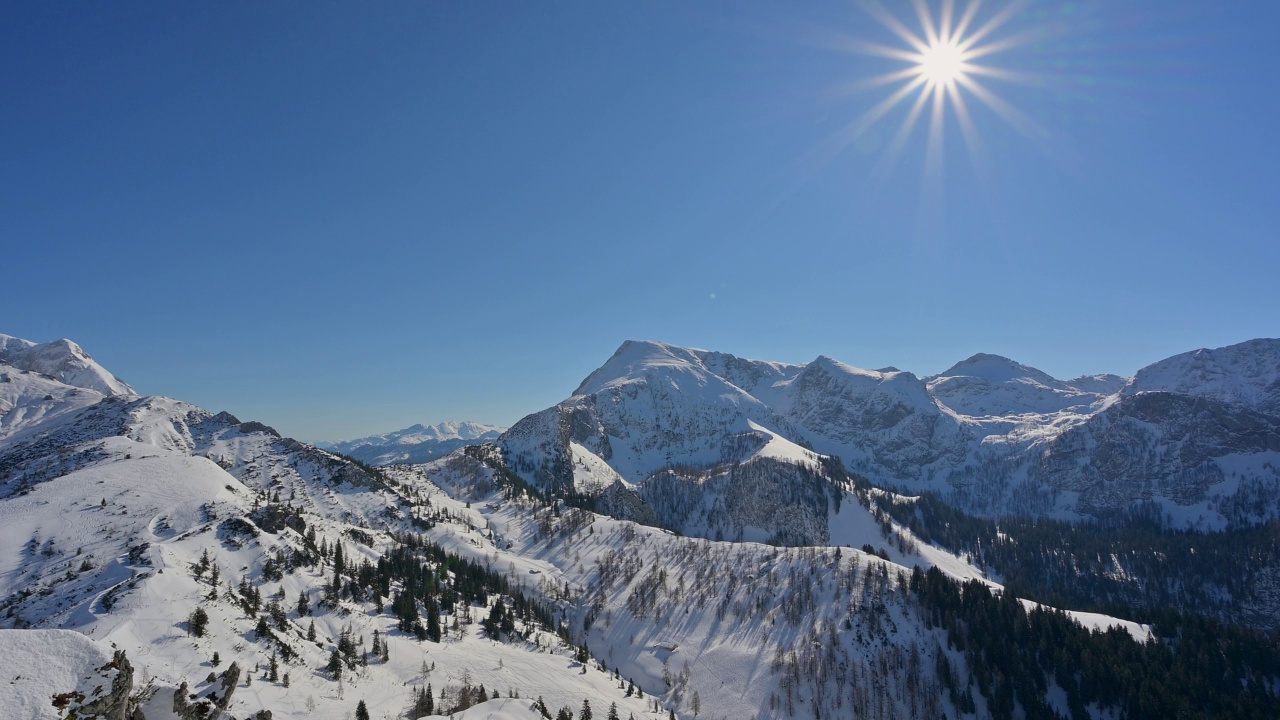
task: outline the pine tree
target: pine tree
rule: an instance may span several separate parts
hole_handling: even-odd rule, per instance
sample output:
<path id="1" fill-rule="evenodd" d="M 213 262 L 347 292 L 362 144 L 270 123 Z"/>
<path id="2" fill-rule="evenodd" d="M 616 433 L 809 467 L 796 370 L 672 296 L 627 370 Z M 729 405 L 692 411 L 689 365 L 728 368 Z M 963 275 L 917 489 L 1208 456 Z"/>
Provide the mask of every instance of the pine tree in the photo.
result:
<path id="1" fill-rule="evenodd" d="M 592 713 L 588 699 L 584 699 L 582 708 L 579 714 L 578 720 L 592 720 Z"/>
<path id="2" fill-rule="evenodd" d="M 610 706 L 607 717 L 607 720 L 620 720 L 618 713 L 616 702 L 612 702 Z"/>
<path id="3" fill-rule="evenodd" d="M 330 658 L 326 666 L 327 671 L 336 679 L 341 679 L 342 660 L 336 647 L 331 653 Z"/>
<path id="4" fill-rule="evenodd" d="M 209 619 L 208 615 L 204 609 L 200 607 L 196 607 L 189 616 L 188 621 L 189 632 L 196 637 L 203 637 L 206 631 Z"/>
<path id="5" fill-rule="evenodd" d="M 370 716 L 364 700 L 360 700 L 357 705 L 355 712 L 355 720 L 370 720 Z"/>
<path id="6" fill-rule="evenodd" d="M 316 631 L 315 629 L 314 620 L 312 620 L 309 625 L 307 632 L 307 640 L 310 642 L 316 642 Z"/>
<path id="7" fill-rule="evenodd" d="M 440 621 L 440 611 L 438 603 L 433 598 L 429 598 L 426 605 L 427 617 L 426 636 L 433 642 L 440 643 L 442 636 L 442 631 Z"/>
<path id="8" fill-rule="evenodd" d="M 205 548 L 199 560 L 194 567 L 194 572 L 197 579 L 199 579 L 210 568 L 211 559 L 207 548 Z"/>

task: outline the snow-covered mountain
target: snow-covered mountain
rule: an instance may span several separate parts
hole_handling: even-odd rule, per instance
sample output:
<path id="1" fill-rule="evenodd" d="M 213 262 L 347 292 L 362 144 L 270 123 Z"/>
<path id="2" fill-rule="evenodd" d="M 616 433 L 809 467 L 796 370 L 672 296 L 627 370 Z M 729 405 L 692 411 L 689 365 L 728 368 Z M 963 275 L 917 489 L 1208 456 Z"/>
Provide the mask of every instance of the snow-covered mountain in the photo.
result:
<path id="1" fill-rule="evenodd" d="M 687 537 L 550 500 L 511 471 L 496 446 L 472 446 L 425 465 L 368 469 L 250 422 L 167 398 L 98 393 L 0 363 L 12 398 L 52 397 L 49 413 L 38 414 L 26 400 L 8 404 L 0 423 L 21 429 L 0 439 L 0 652 L 12 674 L 0 686 L 0 711 L 8 718 L 345 718 L 363 709 L 372 717 L 551 718 L 594 717 L 1013 717 L 1018 709 L 1096 707 L 1098 717 L 1121 717 L 1131 694 L 1096 687 L 1115 667 L 1074 665 L 1083 679 L 1062 688 L 1047 661 L 992 654 L 1037 622 L 1092 656 L 1117 648 L 1135 657 L 1152 628 L 1101 615 L 1055 613 L 1012 597 L 965 559 L 924 543 L 876 509 L 877 491 L 851 483 L 831 461 L 783 436 L 786 420 L 713 371 L 731 367 L 772 387 L 801 374 L 790 366 L 738 363 L 671 350 L 665 363 L 711 407 L 694 417 L 738 431 L 718 447 L 688 446 L 712 459 L 705 467 L 670 466 L 634 485 L 585 444 L 569 439 L 566 466 L 545 476 L 601 502 L 645 502 L 645 485 L 704 486 L 692 504 L 648 505 L 702 535 L 738 529 L 742 540 L 763 539 L 769 527 L 795 530 L 774 540 L 822 546 L 781 547 Z M 610 422 L 635 419 L 621 411 L 643 408 L 670 418 L 680 396 L 653 363 L 629 362 L 628 378 L 600 381 L 585 398 L 620 398 Z M 571 422 L 595 418 L 580 402 L 566 407 L 566 436 L 614 448 L 614 436 Z M 615 441 L 635 469 L 653 460 L 648 427 Z M 736 402 L 776 425 L 728 417 Z M 1158 655 L 1151 667 L 1128 668 L 1138 678 L 1176 664 Z M 967 628 L 984 617 L 980 648 Z M 1276 687 L 1280 678 L 1262 674 L 1260 687 Z M 890 371 L 871 383 L 895 385 Z"/>
<path id="2" fill-rule="evenodd" d="M 599 494 L 618 483 L 652 507 L 673 502 L 673 474 L 702 484 L 753 459 L 751 438 L 771 438 L 842 460 L 847 468 L 881 486 L 942 492 L 966 510 L 983 514 L 1105 514 L 1154 500 L 1175 523 L 1208 528 L 1280 516 L 1280 472 L 1275 443 L 1280 420 L 1275 410 L 1280 393 L 1280 342 L 1261 340 L 1212 351 L 1191 352 L 1141 370 L 1132 381 L 1113 375 L 1092 375 L 1064 381 L 1001 356 L 978 354 L 926 379 L 894 369 L 863 370 L 823 356 L 803 365 L 745 360 L 727 354 L 630 340 L 559 405 L 519 420 L 497 443 L 508 465 L 533 484 L 546 490 Z M 744 532 L 750 522 L 716 522 L 714 534 Z M 675 530 L 699 532 L 659 512 Z M 1157 390 L 1174 397 L 1164 400 L 1143 396 Z M 1203 398 L 1194 410 L 1179 398 Z M 720 494 L 709 501 L 723 511 Z"/>
<path id="3" fill-rule="evenodd" d="M 386 465 L 398 463 L 424 463 L 446 455 L 463 446 L 496 439 L 506 428 L 467 421 L 459 422 L 446 422 L 433 425 L 416 424 L 403 430 L 351 440 L 317 443 L 318 447 L 341 453 L 372 465 Z"/>
<path id="4" fill-rule="evenodd" d="M 95 361 L 78 344 L 66 339 L 40 344 L 6 335 L 0 334 L 0 363 L 28 372 L 39 373 L 66 385 L 94 391 L 106 395 L 120 395 L 133 396 L 137 394 L 130 386 L 109 372 Z"/>
<path id="5" fill-rule="evenodd" d="M 1201 349 L 1167 358 L 1140 370 L 1124 391 L 1127 396 L 1152 390 L 1200 397 L 1208 397 L 1227 403 L 1246 406 L 1271 415 L 1280 415 L 1280 339 L 1257 339 L 1216 349 Z"/>

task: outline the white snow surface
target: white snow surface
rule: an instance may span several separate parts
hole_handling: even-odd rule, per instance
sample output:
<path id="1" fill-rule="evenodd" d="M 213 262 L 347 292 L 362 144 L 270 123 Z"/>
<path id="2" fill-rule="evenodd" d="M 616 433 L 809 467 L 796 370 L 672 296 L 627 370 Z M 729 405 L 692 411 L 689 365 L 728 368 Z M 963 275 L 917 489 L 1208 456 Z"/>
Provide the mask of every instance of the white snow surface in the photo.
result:
<path id="1" fill-rule="evenodd" d="M 616 483 L 621 483 L 625 486 L 629 485 L 603 460 L 581 445 L 576 443 L 570 443 L 570 456 L 573 467 L 573 477 L 574 489 L 578 492 L 588 494 L 597 494 Z"/>
<path id="2" fill-rule="evenodd" d="M 0 629 L 0 656 L 4 669 L 0 684 L 0 708 L 4 708 L 14 720 L 54 720 L 65 716 L 52 704 L 54 696 L 64 693 L 79 692 L 88 697 L 111 690 L 114 673 L 100 670 L 112 660 L 112 649 L 77 632 L 62 630 L 22 630 Z"/>
<path id="3" fill-rule="evenodd" d="M 500 698 L 476 705 L 452 716 L 437 715 L 427 716 L 431 718 L 443 718 L 448 717 L 452 720 L 542 720 L 543 716 L 536 710 L 531 707 L 531 702 L 527 699 L 518 699 Z"/>

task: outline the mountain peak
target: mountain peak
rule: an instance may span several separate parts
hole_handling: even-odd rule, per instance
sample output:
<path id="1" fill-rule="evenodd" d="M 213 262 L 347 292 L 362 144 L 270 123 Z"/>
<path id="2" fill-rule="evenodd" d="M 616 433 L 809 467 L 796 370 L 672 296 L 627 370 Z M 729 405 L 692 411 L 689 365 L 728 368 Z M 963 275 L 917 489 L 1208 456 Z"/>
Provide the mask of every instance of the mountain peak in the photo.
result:
<path id="1" fill-rule="evenodd" d="M 670 368 L 705 371 L 700 358 L 692 350 L 658 341 L 646 340 L 626 340 L 603 365 L 584 379 L 573 395 L 588 395 L 611 383 L 641 375 L 661 368 Z"/>
<path id="2" fill-rule="evenodd" d="M 0 363 L 8 364 L 18 369 L 43 374 L 67 385 L 96 391 L 106 395 L 137 396 L 136 392 L 128 385 L 101 366 L 78 344 L 66 338 L 41 344 L 6 335 L 0 335 Z"/>
<path id="3" fill-rule="evenodd" d="M 933 378 L 960 377 L 975 377 L 991 383 L 1002 383 L 1022 379 L 1030 379 L 1048 386 L 1057 382 L 1053 377 L 1044 372 L 1000 355 L 987 353 L 977 353 L 958 363 Z"/>

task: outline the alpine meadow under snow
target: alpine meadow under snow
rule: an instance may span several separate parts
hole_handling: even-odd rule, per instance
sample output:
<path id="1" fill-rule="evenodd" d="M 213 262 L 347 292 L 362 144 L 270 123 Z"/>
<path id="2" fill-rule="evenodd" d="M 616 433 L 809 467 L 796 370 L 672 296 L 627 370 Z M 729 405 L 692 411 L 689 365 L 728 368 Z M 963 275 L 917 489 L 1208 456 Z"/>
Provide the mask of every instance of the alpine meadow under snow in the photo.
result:
<path id="1" fill-rule="evenodd" d="M 966 718 L 1275 717 L 1280 710 L 1280 654 L 1276 647 L 1280 569 L 1274 550 L 1280 490 L 1280 341 L 1261 340 L 1173 357 L 1126 378 L 1104 375 L 1062 381 L 1003 357 L 979 354 L 934 377 L 859 369 L 822 356 L 805 365 L 765 362 L 651 342 L 627 342 L 564 401 L 503 429 L 469 423 L 423 427 L 321 448 L 280 436 L 272 427 L 166 398 L 140 396 L 70 341 L 37 344 L 0 335 L 0 645 L 10 676 L 0 687 L 0 716 L 23 718 L 599 718 Z M 1190 561 L 1174 569 L 1161 564 L 1185 550 L 1214 558 L 1224 543 L 1248 549 L 1249 587 Z M 1096 586 L 1106 595 L 1088 602 L 1062 588 Z M 1214 608 L 1190 594 L 1203 585 L 1219 598 Z"/>

